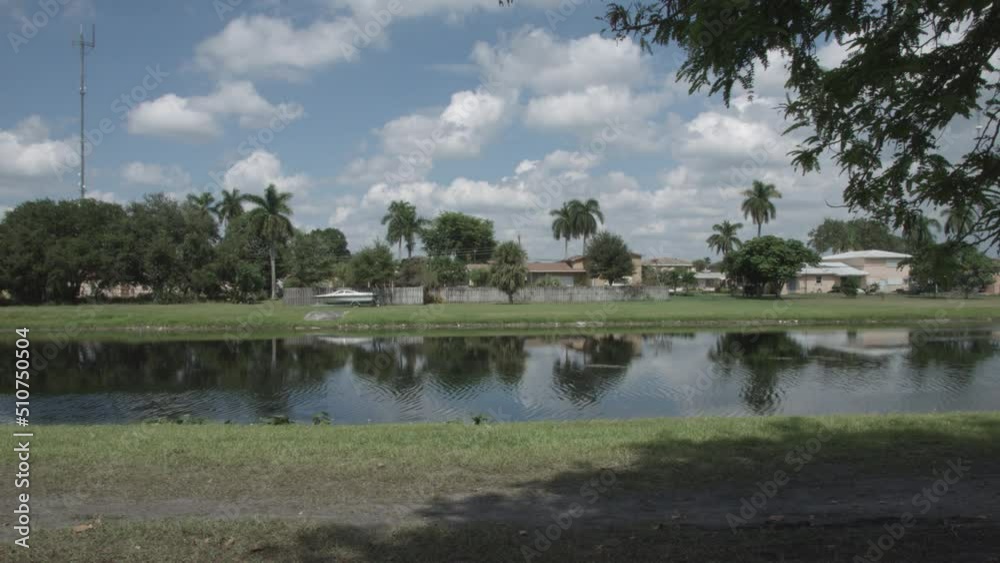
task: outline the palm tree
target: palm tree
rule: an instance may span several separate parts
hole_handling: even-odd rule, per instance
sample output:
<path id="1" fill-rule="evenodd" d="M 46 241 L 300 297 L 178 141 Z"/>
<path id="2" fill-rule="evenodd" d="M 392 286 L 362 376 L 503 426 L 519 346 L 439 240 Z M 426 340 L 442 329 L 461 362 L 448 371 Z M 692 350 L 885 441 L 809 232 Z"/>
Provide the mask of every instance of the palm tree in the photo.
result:
<path id="1" fill-rule="evenodd" d="M 941 227 L 940 223 L 935 219 L 929 218 L 922 214 L 918 214 L 909 218 L 903 226 L 903 236 L 912 250 L 926 246 L 935 242 L 934 231 L 940 231 Z"/>
<path id="2" fill-rule="evenodd" d="M 738 231 L 743 227 L 743 223 L 732 223 L 727 220 L 719 224 L 715 224 L 712 228 L 715 233 L 706 239 L 709 248 L 725 257 L 732 251 L 737 249 L 742 245 L 742 241 L 737 236 Z"/>
<path id="3" fill-rule="evenodd" d="M 209 192 L 204 192 L 200 194 L 188 194 L 186 200 L 188 203 L 211 214 L 213 211 L 213 205 L 215 201 L 213 194 Z"/>
<path id="4" fill-rule="evenodd" d="M 415 245 L 415 239 L 428 220 L 419 217 L 414 205 L 405 201 L 398 200 L 390 203 L 387 214 L 381 220 L 381 225 L 387 225 L 387 240 L 391 243 L 397 243 L 399 248 L 398 252 L 401 259 L 401 256 L 404 241 L 410 258 Z"/>
<path id="5" fill-rule="evenodd" d="M 224 226 L 243 214 L 244 211 L 242 203 L 248 201 L 248 196 L 245 194 L 240 194 L 239 189 L 234 188 L 230 191 L 222 190 L 221 195 L 221 200 L 214 206 L 213 211 L 218 218 L 220 225 Z"/>
<path id="6" fill-rule="evenodd" d="M 752 222 L 757 225 L 757 236 L 761 236 L 761 230 L 762 224 L 767 223 L 772 219 L 776 218 L 776 210 L 774 205 L 771 200 L 782 198 L 781 194 L 773 184 L 766 184 L 758 180 L 754 180 L 751 189 L 743 191 L 743 195 L 747 198 L 743 202 L 741 208 L 745 217 L 751 218 Z"/>
<path id="7" fill-rule="evenodd" d="M 288 203 L 293 194 L 280 192 L 271 183 L 266 189 L 263 197 L 255 195 L 246 195 L 247 201 L 258 206 L 249 212 L 248 216 L 252 230 L 267 243 L 270 263 L 271 281 L 271 299 L 276 299 L 276 258 L 278 247 L 290 238 L 293 233 L 293 227 L 288 216 L 293 213 Z"/>
<path id="8" fill-rule="evenodd" d="M 577 230 L 575 227 L 575 216 L 573 207 L 569 203 L 565 203 L 560 209 L 550 211 L 550 216 L 554 217 L 551 227 L 553 236 L 556 240 L 565 239 L 565 245 L 564 258 L 568 258 L 568 243 L 570 239 L 576 237 Z"/>
<path id="9" fill-rule="evenodd" d="M 583 251 L 586 251 L 587 238 L 597 233 L 598 229 L 598 220 L 602 226 L 605 220 L 598 201 L 594 199 L 589 199 L 584 202 L 574 199 L 568 203 L 572 210 L 574 230 L 574 236 L 581 236 L 583 240 Z"/>
<path id="10" fill-rule="evenodd" d="M 947 236 L 954 235 L 957 239 L 962 239 L 965 235 L 973 230 L 979 218 L 979 213 L 976 207 L 963 202 L 955 205 L 944 212 L 944 231 Z"/>

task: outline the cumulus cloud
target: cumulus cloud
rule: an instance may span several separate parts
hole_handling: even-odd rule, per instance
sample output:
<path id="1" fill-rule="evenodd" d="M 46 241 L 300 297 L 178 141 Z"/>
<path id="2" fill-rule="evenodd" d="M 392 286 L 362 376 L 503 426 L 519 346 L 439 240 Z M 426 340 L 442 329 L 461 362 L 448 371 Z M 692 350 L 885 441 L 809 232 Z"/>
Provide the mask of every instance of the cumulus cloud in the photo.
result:
<path id="1" fill-rule="evenodd" d="M 166 166 L 158 164 L 133 161 L 122 166 L 120 173 L 122 181 L 132 185 L 161 187 L 173 191 L 183 191 L 191 186 L 191 178 L 190 174 L 177 165 Z"/>
<path id="2" fill-rule="evenodd" d="M 78 166 L 79 156 L 73 141 L 49 139 L 49 130 L 43 119 L 37 115 L 31 115 L 18 123 L 13 129 L 5 130 L 0 128 L 0 176 L 27 177 L 43 177 L 60 175 L 69 168 Z"/>
<path id="3" fill-rule="evenodd" d="M 256 150 L 243 159 L 232 164 L 223 175 L 223 184 L 226 189 L 238 188 L 244 192 L 260 192 L 269 184 L 275 184 L 280 191 L 289 192 L 298 196 L 304 195 L 313 184 L 312 178 L 304 174 L 285 175 L 280 159 L 274 154 L 264 150 Z M 300 197 L 296 204 L 304 203 Z"/>
<path id="4" fill-rule="evenodd" d="M 130 111 L 128 117 L 128 130 L 134 134 L 156 136 L 195 142 L 204 141 L 221 135 L 222 129 L 220 119 L 229 116 L 237 117 L 240 126 L 246 128 L 265 127 L 276 118 L 286 123 L 304 116 L 304 108 L 299 103 L 285 103 L 273 104 L 262 97 L 250 81 L 223 81 L 218 84 L 213 92 L 205 96 L 183 97 L 170 93 L 140 104 Z"/>

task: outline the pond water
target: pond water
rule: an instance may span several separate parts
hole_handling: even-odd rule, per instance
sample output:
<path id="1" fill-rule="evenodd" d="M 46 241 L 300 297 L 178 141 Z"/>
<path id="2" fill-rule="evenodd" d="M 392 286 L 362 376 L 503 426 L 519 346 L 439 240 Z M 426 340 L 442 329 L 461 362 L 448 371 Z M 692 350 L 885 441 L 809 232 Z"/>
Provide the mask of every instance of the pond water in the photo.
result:
<path id="1" fill-rule="evenodd" d="M 186 415 L 221 421 L 254 422 L 265 416 L 284 415 L 302 422 L 325 410 L 336 423 L 467 420 L 481 414 L 494 421 L 711 415 L 734 416 L 749 415 L 994 410 L 1000 406 L 1000 326 L 945 330 L 907 329 L 816 330 L 773 332 L 610 333 L 585 335 L 373 337 L 311 336 L 240 341 L 210 340 L 127 342 L 92 340 L 63 343 L 55 356 L 31 378 L 31 418 L 37 423 L 117 423 Z M 3 403 L 0 422 L 13 421 L 13 373 L 3 372 Z M 1 342 L 0 357 L 14 357 L 13 342 Z M 43 347 L 35 342 L 36 356 Z"/>

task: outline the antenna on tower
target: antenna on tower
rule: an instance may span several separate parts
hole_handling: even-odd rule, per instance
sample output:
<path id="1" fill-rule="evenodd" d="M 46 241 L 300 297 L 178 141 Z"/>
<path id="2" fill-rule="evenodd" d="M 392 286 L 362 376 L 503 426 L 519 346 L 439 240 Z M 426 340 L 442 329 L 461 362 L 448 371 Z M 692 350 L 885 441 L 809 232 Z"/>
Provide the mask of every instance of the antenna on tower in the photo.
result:
<path id="1" fill-rule="evenodd" d="M 86 190 L 85 175 L 85 106 L 84 102 L 86 90 L 85 71 L 85 54 L 96 47 L 96 25 L 92 24 L 91 39 L 87 41 L 84 34 L 84 28 L 81 23 L 80 30 L 79 39 L 72 42 L 73 47 L 79 47 L 80 53 L 80 198 L 84 199 Z"/>

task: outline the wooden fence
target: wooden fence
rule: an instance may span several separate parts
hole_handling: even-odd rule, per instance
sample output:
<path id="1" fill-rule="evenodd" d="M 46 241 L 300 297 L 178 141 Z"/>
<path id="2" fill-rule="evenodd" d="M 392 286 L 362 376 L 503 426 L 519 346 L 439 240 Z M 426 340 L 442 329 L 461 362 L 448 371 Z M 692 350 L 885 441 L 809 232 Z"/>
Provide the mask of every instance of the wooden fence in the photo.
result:
<path id="1" fill-rule="evenodd" d="M 514 301 L 520 303 L 546 303 L 636 301 L 661 301 L 670 299 L 669 289 L 665 287 L 624 286 L 626 287 L 526 287 L 515 294 Z M 494 287 L 448 287 L 431 292 L 445 303 L 508 303 L 508 296 Z"/>
<path id="2" fill-rule="evenodd" d="M 636 301 L 661 301 L 670 299 L 669 289 L 665 287 L 626 286 L 624 287 L 527 287 L 515 294 L 515 303 L 577 303 Z M 505 303 L 509 300 L 506 294 L 492 287 L 468 287 L 461 286 L 442 288 L 429 292 L 443 303 Z M 380 305 L 415 305 L 424 303 L 424 287 L 398 287 L 389 289 L 375 291 Z M 283 304 L 305 306 L 318 304 L 314 295 L 330 292 L 333 288 L 315 287 L 317 288 L 284 288 Z"/>

